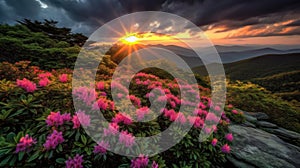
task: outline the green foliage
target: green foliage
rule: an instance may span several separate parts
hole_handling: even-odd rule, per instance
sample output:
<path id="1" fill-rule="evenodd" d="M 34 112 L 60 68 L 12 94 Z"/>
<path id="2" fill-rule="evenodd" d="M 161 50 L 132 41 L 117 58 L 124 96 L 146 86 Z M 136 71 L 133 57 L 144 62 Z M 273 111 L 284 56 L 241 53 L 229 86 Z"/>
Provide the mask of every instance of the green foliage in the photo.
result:
<path id="1" fill-rule="evenodd" d="M 81 48 L 78 46 L 82 46 L 87 38 L 80 34 L 75 34 L 71 33 L 70 29 L 64 28 L 56 28 L 56 22 L 52 21 L 45 20 L 45 22 L 32 22 L 29 20 L 25 20 L 19 25 L 12 26 L 6 25 L 0 25 L 0 46 L 1 54 L 0 61 L 14 62 L 23 61 L 21 60 L 31 61 L 31 65 L 37 65 L 41 68 L 50 70 L 51 69 L 68 68 L 72 68 L 76 60 L 78 54 Z"/>
<path id="2" fill-rule="evenodd" d="M 233 83 L 229 83 L 227 87 L 228 91 L 228 96 L 227 96 L 229 103 L 236 105 L 237 107 L 246 111 L 257 112 L 263 112 L 269 115 L 272 122 L 273 122 L 280 126 L 294 131 L 299 132 L 300 128 L 300 116 L 299 109 L 295 107 L 289 103 L 276 96 L 271 94 L 270 92 L 263 88 L 255 84 L 250 83 L 245 83 L 237 81 Z"/>
<path id="3" fill-rule="evenodd" d="M 2 63 L 0 67 L 1 76 L 0 85 L 0 167 L 34 167 L 41 166 L 64 167 L 67 159 L 79 154 L 84 156 L 84 167 L 130 167 L 130 159 L 110 152 L 102 155 L 92 153 L 96 144 L 86 133 L 82 128 L 74 129 L 72 121 L 66 122 L 59 126 L 48 126 L 45 121 L 51 111 L 74 114 L 73 103 L 71 95 L 71 82 L 63 83 L 59 81 L 59 75 L 63 73 L 71 75 L 72 71 L 65 69 L 55 70 L 51 71 L 50 84 L 44 87 L 39 87 L 34 93 L 29 93 L 15 84 L 16 79 L 21 79 L 25 77 L 38 84 L 38 74 L 47 72 L 36 67 L 29 66 L 29 62 L 19 62 L 15 64 Z M 221 165 L 226 161 L 225 154 L 220 151 L 221 146 L 225 143 L 231 144 L 223 138 L 228 131 L 226 122 L 218 125 L 218 132 L 212 134 L 206 142 L 199 143 L 198 137 L 201 129 L 192 128 L 185 138 L 172 148 L 162 153 L 149 158 L 151 161 L 155 160 L 159 165 L 159 167 L 210 167 L 213 165 Z M 138 123 L 131 126 L 119 125 L 123 129 L 127 129 L 132 132 L 137 136 L 154 135 L 165 129 L 171 122 L 162 116 L 158 117 L 159 123 L 155 120 L 148 123 Z M 55 148 L 47 151 L 43 145 L 47 137 L 54 129 L 63 132 L 64 142 Z M 16 147 L 20 140 L 27 134 L 34 138 L 37 142 L 28 150 L 16 153 Z M 146 88 L 142 88 L 133 82 L 131 88 L 131 93 L 139 97 L 143 105 L 147 105 L 149 102 L 144 100 L 144 92 Z M 105 66 L 110 71 L 97 74 L 97 79 L 102 79 L 103 75 L 113 70 L 115 65 L 108 56 L 103 58 L 102 66 Z M 243 116 L 233 116 L 230 112 L 231 109 L 226 109 L 226 113 L 238 122 Z M 158 82 L 162 82 L 164 87 L 173 80 L 168 79 L 163 79 L 157 78 Z M 117 111 L 106 110 L 105 114 L 111 119 Z M 217 146 L 213 147 L 211 143 L 212 138 L 219 138 Z M 170 89 L 174 95 L 180 92 L 176 89 Z M 10 69 L 14 69 L 13 73 L 6 75 L 5 72 L 10 71 Z M 175 134 L 180 134 L 180 129 L 174 129 Z M 105 91 L 109 93 L 110 87 L 105 87 Z M 105 83 L 111 83 L 108 78 Z M 112 98 L 108 93 L 107 97 Z M 92 121 L 95 118 L 91 117 Z"/>

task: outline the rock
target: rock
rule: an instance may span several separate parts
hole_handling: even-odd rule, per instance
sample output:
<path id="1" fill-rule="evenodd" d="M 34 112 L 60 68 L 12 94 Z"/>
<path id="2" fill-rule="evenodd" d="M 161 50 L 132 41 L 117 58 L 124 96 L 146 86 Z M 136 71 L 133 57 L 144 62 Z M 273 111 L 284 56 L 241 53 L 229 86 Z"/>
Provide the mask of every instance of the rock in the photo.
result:
<path id="1" fill-rule="evenodd" d="M 258 120 L 268 120 L 269 118 L 270 117 L 266 114 L 262 112 L 244 112 L 244 114 L 249 115 L 256 118 Z"/>
<path id="2" fill-rule="evenodd" d="M 279 127 L 278 129 L 263 129 L 270 133 L 274 134 L 285 141 L 286 141 L 295 145 L 300 146 L 300 134 L 296 132 L 284 129 L 284 128 Z"/>
<path id="3" fill-rule="evenodd" d="M 267 128 L 277 128 L 279 127 L 275 124 L 269 122 L 263 121 L 259 121 L 255 124 L 257 124 L 257 126 Z"/>
<path id="4" fill-rule="evenodd" d="M 259 120 L 268 120 L 269 118 L 270 117 L 266 114 L 261 112 L 257 112 L 256 114 L 256 118 Z"/>
<path id="5" fill-rule="evenodd" d="M 250 115 L 245 114 L 244 116 L 245 116 L 246 121 L 249 121 L 251 123 L 256 123 L 257 121 L 258 120 L 254 117 Z"/>
<path id="6" fill-rule="evenodd" d="M 232 154 L 238 161 L 249 165 L 253 165 L 255 167 L 260 167 L 264 168 L 275 167 L 295 168 L 300 167 L 300 148 L 285 142 L 276 136 L 267 132 L 262 130 L 249 127 L 246 127 L 238 125 L 232 125 L 228 128 L 233 134 L 235 138 L 233 142 L 232 149 Z M 237 165 L 235 166 L 239 167 L 238 163 L 231 163 Z"/>
<path id="7" fill-rule="evenodd" d="M 256 128 L 256 126 L 250 122 L 246 121 L 245 122 L 240 125 L 242 125 L 248 127 Z"/>
<path id="8" fill-rule="evenodd" d="M 227 157 L 228 161 L 233 165 L 230 165 L 230 167 L 235 166 L 233 167 L 242 168 L 255 168 L 255 167 L 244 162 L 238 160 L 233 157 L 229 157 L 231 156 Z"/>

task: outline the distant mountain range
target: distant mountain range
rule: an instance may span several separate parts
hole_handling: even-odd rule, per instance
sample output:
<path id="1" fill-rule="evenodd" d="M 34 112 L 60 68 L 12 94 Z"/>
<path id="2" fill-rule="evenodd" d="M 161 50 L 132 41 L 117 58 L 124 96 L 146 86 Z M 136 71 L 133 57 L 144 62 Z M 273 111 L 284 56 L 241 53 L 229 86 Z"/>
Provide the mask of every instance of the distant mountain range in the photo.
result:
<path id="1" fill-rule="evenodd" d="M 218 52 L 219 55 L 221 59 L 223 64 L 235 62 L 264 55 L 271 54 L 281 54 L 296 53 L 300 53 L 300 49 L 278 50 L 279 49 L 269 48 L 260 48 L 248 46 L 222 46 L 218 45 L 214 47 Z M 192 67 L 194 67 L 199 66 L 203 64 L 202 62 L 193 50 L 184 47 L 172 45 L 155 45 L 155 47 L 158 47 L 166 49 L 171 51 L 178 55 L 184 60 Z M 211 47 L 206 47 L 208 48 L 201 48 L 202 53 L 208 58 L 209 58 L 209 54 L 212 49 Z M 212 61 L 207 60 L 212 63 L 214 62 Z"/>
<path id="2" fill-rule="evenodd" d="M 226 75 L 230 77 L 230 79 L 237 80 L 245 80 L 247 81 L 256 78 L 261 78 L 272 75 L 280 73 L 293 71 L 298 70 L 300 70 L 300 53 L 292 53 L 290 54 L 272 54 L 264 55 L 235 62 L 231 63 L 224 64 L 224 67 Z M 206 67 L 203 65 L 193 68 L 193 71 L 202 75 L 207 75 Z M 212 65 L 216 63 L 212 63 L 211 65 Z"/>

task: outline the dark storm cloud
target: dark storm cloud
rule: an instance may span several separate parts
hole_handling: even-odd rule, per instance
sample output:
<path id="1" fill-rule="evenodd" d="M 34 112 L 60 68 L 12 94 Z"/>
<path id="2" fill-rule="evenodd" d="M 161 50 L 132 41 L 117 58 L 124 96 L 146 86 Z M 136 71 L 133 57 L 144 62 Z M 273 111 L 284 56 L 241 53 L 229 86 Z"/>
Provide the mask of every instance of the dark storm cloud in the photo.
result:
<path id="1" fill-rule="evenodd" d="M 4 0 L 6 5 L 14 10 L 16 15 L 22 16 L 25 17 L 35 17 L 39 14 L 40 10 L 41 10 L 40 5 L 37 1 L 33 0 Z"/>
<path id="2" fill-rule="evenodd" d="M 212 0 L 156 0 L 152 1 L 138 0 L 39 0 L 48 6 L 48 8 L 41 8 L 41 4 L 36 0 L 0 0 L 0 17 L 1 21 L 7 21 L 16 20 L 22 18 L 39 19 L 39 20 L 52 18 L 57 20 L 61 23 L 59 24 L 74 28 L 72 30 L 85 32 L 87 35 L 106 22 L 125 14 L 138 11 L 153 10 L 163 11 L 177 14 L 188 19 L 205 30 L 214 27 L 224 27 L 223 31 L 227 31 L 245 26 L 251 25 L 272 24 L 282 20 L 300 16 L 300 0 Z M 163 26 L 163 19 L 160 24 Z"/>

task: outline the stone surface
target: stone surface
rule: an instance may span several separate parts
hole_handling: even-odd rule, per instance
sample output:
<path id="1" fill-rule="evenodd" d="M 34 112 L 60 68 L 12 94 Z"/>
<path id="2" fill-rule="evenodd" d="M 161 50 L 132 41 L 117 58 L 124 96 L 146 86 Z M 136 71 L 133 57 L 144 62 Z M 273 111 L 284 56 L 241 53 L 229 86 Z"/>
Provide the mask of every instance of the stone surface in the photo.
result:
<path id="1" fill-rule="evenodd" d="M 250 115 L 245 114 L 244 116 L 245 116 L 246 121 L 248 121 L 252 123 L 256 123 L 257 121 L 258 120 L 254 117 Z"/>
<path id="2" fill-rule="evenodd" d="M 286 141 L 295 145 L 300 146 L 300 134 L 296 132 L 284 129 L 284 128 L 279 127 L 278 129 L 265 128 L 264 130 L 265 130 L 270 133 L 274 134 L 285 141 Z"/>
<path id="3" fill-rule="evenodd" d="M 258 120 L 268 120 L 269 118 L 270 117 L 266 114 L 261 112 L 257 112 L 256 115 L 255 115 Z"/>
<path id="4" fill-rule="evenodd" d="M 242 163 L 247 166 L 248 165 L 252 165 L 255 167 L 260 167 L 264 168 L 275 167 L 295 168 L 300 167 L 300 148 L 285 142 L 276 136 L 272 134 L 262 130 L 249 127 L 246 127 L 238 125 L 232 125 L 228 127 L 233 134 L 235 138 L 233 142 L 232 149 L 232 155 L 238 162 L 235 161 L 231 163 L 238 167 L 243 167 Z"/>
<path id="5" fill-rule="evenodd" d="M 240 168 L 255 168 L 255 167 L 251 165 L 244 162 L 240 161 L 233 157 L 229 157 L 231 156 L 227 157 L 227 158 L 232 165 L 230 165 L 230 167 L 234 166 Z"/>
<path id="6" fill-rule="evenodd" d="M 269 122 L 263 121 L 259 121 L 255 124 L 257 124 L 257 126 L 267 128 L 277 128 L 279 127 L 275 124 Z"/>
<path id="7" fill-rule="evenodd" d="M 244 112 L 245 114 L 256 118 L 258 120 L 268 120 L 269 118 L 270 117 L 266 114 L 262 112 Z"/>
<path id="8" fill-rule="evenodd" d="M 248 127 L 256 128 L 256 126 L 250 122 L 246 121 L 240 125 Z"/>

